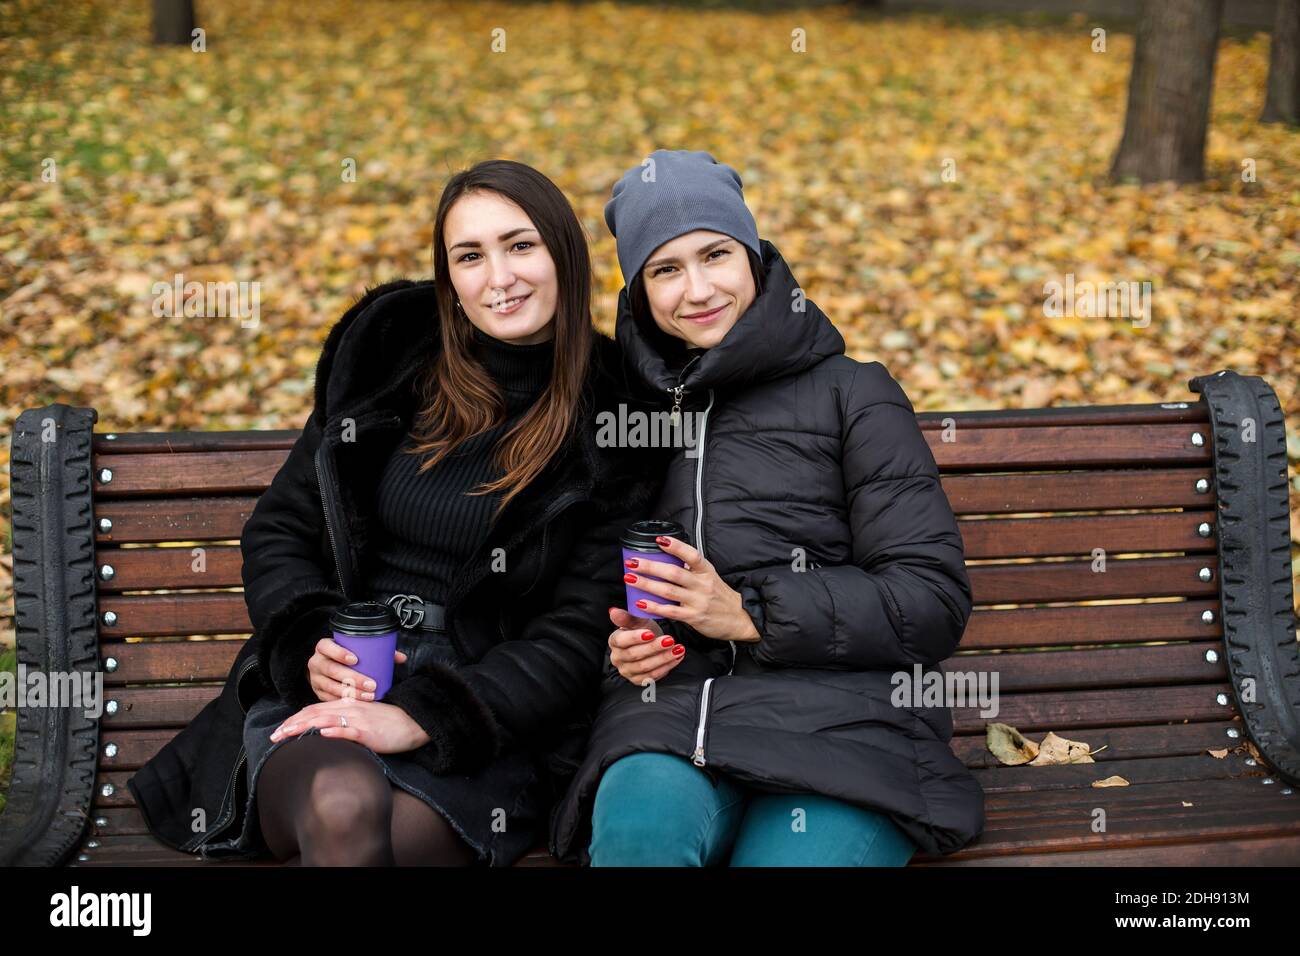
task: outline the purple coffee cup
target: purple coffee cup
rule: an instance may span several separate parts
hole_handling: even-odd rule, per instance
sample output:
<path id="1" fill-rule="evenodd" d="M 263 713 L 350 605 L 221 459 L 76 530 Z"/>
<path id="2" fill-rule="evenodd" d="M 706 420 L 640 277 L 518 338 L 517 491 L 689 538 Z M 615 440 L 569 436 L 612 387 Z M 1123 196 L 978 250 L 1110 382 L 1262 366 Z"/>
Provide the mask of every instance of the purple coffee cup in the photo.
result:
<path id="1" fill-rule="evenodd" d="M 349 604 L 337 610 L 331 617 L 332 639 L 356 655 L 358 663 L 348 666 L 375 681 L 374 700 L 380 701 L 392 686 L 398 626 L 396 613 L 391 606 L 377 602 L 359 602 Z M 357 686 L 356 691 L 359 699 L 364 688 Z"/>
<path id="2" fill-rule="evenodd" d="M 622 553 L 625 573 L 648 577 L 657 577 L 653 572 L 653 562 L 683 567 L 684 562 L 661 549 L 656 540 L 657 536 L 667 536 L 689 543 L 684 528 L 676 522 L 660 520 L 646 520 L 635 523 L 628 527 L 621 539 Z M 663 618 L 635 605 L 638 600 L 645 600 L 663 605 L 677 606 L 677 602 L 644 590 L 630 583 L 625 583 L 626 597 L 626 610 L 634 616 L 659 620 Z M 627 569 L 626 561 L 634 559 L 639 563 L 635 569 Z"/>

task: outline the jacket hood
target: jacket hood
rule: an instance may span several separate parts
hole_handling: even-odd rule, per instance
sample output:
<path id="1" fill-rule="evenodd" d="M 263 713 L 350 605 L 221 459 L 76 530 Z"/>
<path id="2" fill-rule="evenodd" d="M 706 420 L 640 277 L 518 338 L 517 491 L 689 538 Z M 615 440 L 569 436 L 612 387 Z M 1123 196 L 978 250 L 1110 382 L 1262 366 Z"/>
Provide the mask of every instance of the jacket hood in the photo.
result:
<path id="1" fill-rule="evenodd" d="M 817 305 L 803 295 L 784 258 L 769 240 L 761 240 L 760 246 L 764 280 L 763 291 L 717 345 L 704 351 L 690 366 L 680 384 L 689 392 L 710 389 L 729 390 L 801 372 L 846 349 L 843 337 Z M 645 384 L 661 394 L 679 384 L 678 373 L 647 334 L 648 330 L 634 319 L 626 287 L 620 292 L 615 334 L 629 364 Z"/>
<path id="2" fill-rule="evenodd" d="M 357 413 L 378 405 L 404 385 L 435 353 L 440 343 L 435 280 L 396 280 L 370 289 L 338 319 L 325 340 L 317 366 L 314 387 L 315 412 L 321 423 L 344 413 Z"/>

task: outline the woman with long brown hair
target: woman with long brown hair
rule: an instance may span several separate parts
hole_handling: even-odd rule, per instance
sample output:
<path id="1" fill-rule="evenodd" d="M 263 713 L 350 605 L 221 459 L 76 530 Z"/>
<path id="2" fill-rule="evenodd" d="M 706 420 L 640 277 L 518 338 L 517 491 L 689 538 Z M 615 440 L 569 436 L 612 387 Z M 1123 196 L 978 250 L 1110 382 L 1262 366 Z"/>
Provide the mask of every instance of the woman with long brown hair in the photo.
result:
<path id="1" fill-rule="evenodd" d="M 618 534 L 646 510 L 657 488 L 654 453 L 597 447 L 594 415 L 628 400 L 617 391 L 617 350 L 590 322 L 590 260 L 584 234 L 567 199 L 545 176 L 523 164 L 490 160 L 452 177 L 440 198 L 434 229 L 434 278 L 394 282 L 368 292 L 329 332 L 317 369 L 314 409 L 295 447 L 246 524 L 242 538 L 244 594 L 255 632 L 235 662 L 224 693 L 129 782 L 151 828 L 163 841 L 206 857 L 272 855 L 290 864 L 511 864 L 543 837 L 551 805 L 580 759 L 598 690 L 605 635 L 600 622 L 621 596 Z M 373 680 L 351 667 L 357 658 L 331 638 L 330 618 L 342 605 L 366 600 L 391 605 L 401 619 L 392 689 L 377 702 Z"/>

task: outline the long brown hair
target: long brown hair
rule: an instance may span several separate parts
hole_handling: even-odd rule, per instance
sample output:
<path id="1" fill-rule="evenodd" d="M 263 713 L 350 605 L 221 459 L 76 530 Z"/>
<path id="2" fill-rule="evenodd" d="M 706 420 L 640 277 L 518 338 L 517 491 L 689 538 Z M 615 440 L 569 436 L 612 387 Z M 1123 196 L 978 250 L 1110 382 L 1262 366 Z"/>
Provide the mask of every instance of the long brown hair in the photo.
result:
<path id="1" fill-rule="evenodd" d="M 492 191 L 520 206 L 532 221 L 555 264 L 558 290 L 554 330 L 554 365 L 548 387 L 497 444 L 493 461 L 504 474 L 470 494 L 504 493 L 494 518 L 545 469 L 569 436 L 578 419 L 594 335 L 590 311 L 592 272 L 586 237 L 569 201 L 555 184 L 530 166 L 509 160 L 489 160 L 451 176 L 440 198 L 433 234 L 434 277 L 441 332 L 441 350 L 415 383 L 421 407 L 413 422 L 411 454 L 433 455 L 421 464 L 420 473 L 433 467 L 467 440 L 503 422 L 506 407 L 494 380 L 471 351 L 472 326 L 467 316 L 455 308 L 456 296 L 450 276 L 444 229 L 448 212 L 457 200 L 473 191 Z"/>

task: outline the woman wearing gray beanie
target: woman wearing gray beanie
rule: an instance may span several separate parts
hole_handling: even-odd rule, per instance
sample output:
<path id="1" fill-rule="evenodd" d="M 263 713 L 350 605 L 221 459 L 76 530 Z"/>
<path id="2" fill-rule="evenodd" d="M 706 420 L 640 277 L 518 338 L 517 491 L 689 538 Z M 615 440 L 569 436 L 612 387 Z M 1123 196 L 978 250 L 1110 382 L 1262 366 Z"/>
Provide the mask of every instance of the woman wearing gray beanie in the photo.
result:
<path id="1" fill-rule="evenodd" d="M 973 606 L 961 538 L 934 461 L 905 393 L 882 364 L 847 358 L 841 334 L 797 284 L 775 245 L 759 238 L 737 173 L 705 152 L 658 150 L 619 179 L 604 213 L 627 285 L 620 295 L 616 337 L 635 376 L 676 425 L 682 449 L 674 452 L 654 518 L 678 522 L 687 534 L 657 539 L 661 550 L 685 563 L 627 559 L 625 581 L 655 597 L 635 603 L 640 616 L 612 607 L 601 707 L 585 758 L 553 819 L 551 852 L 562 859 L 601 865 L 904 865 L 915 853 L 950 854 L 974 840 L 984 827 L 983 794 L 973 775 L 951 751 L 951 710 L 899 695 L 899 680 L 921 678 L 956 650 Z"/>

